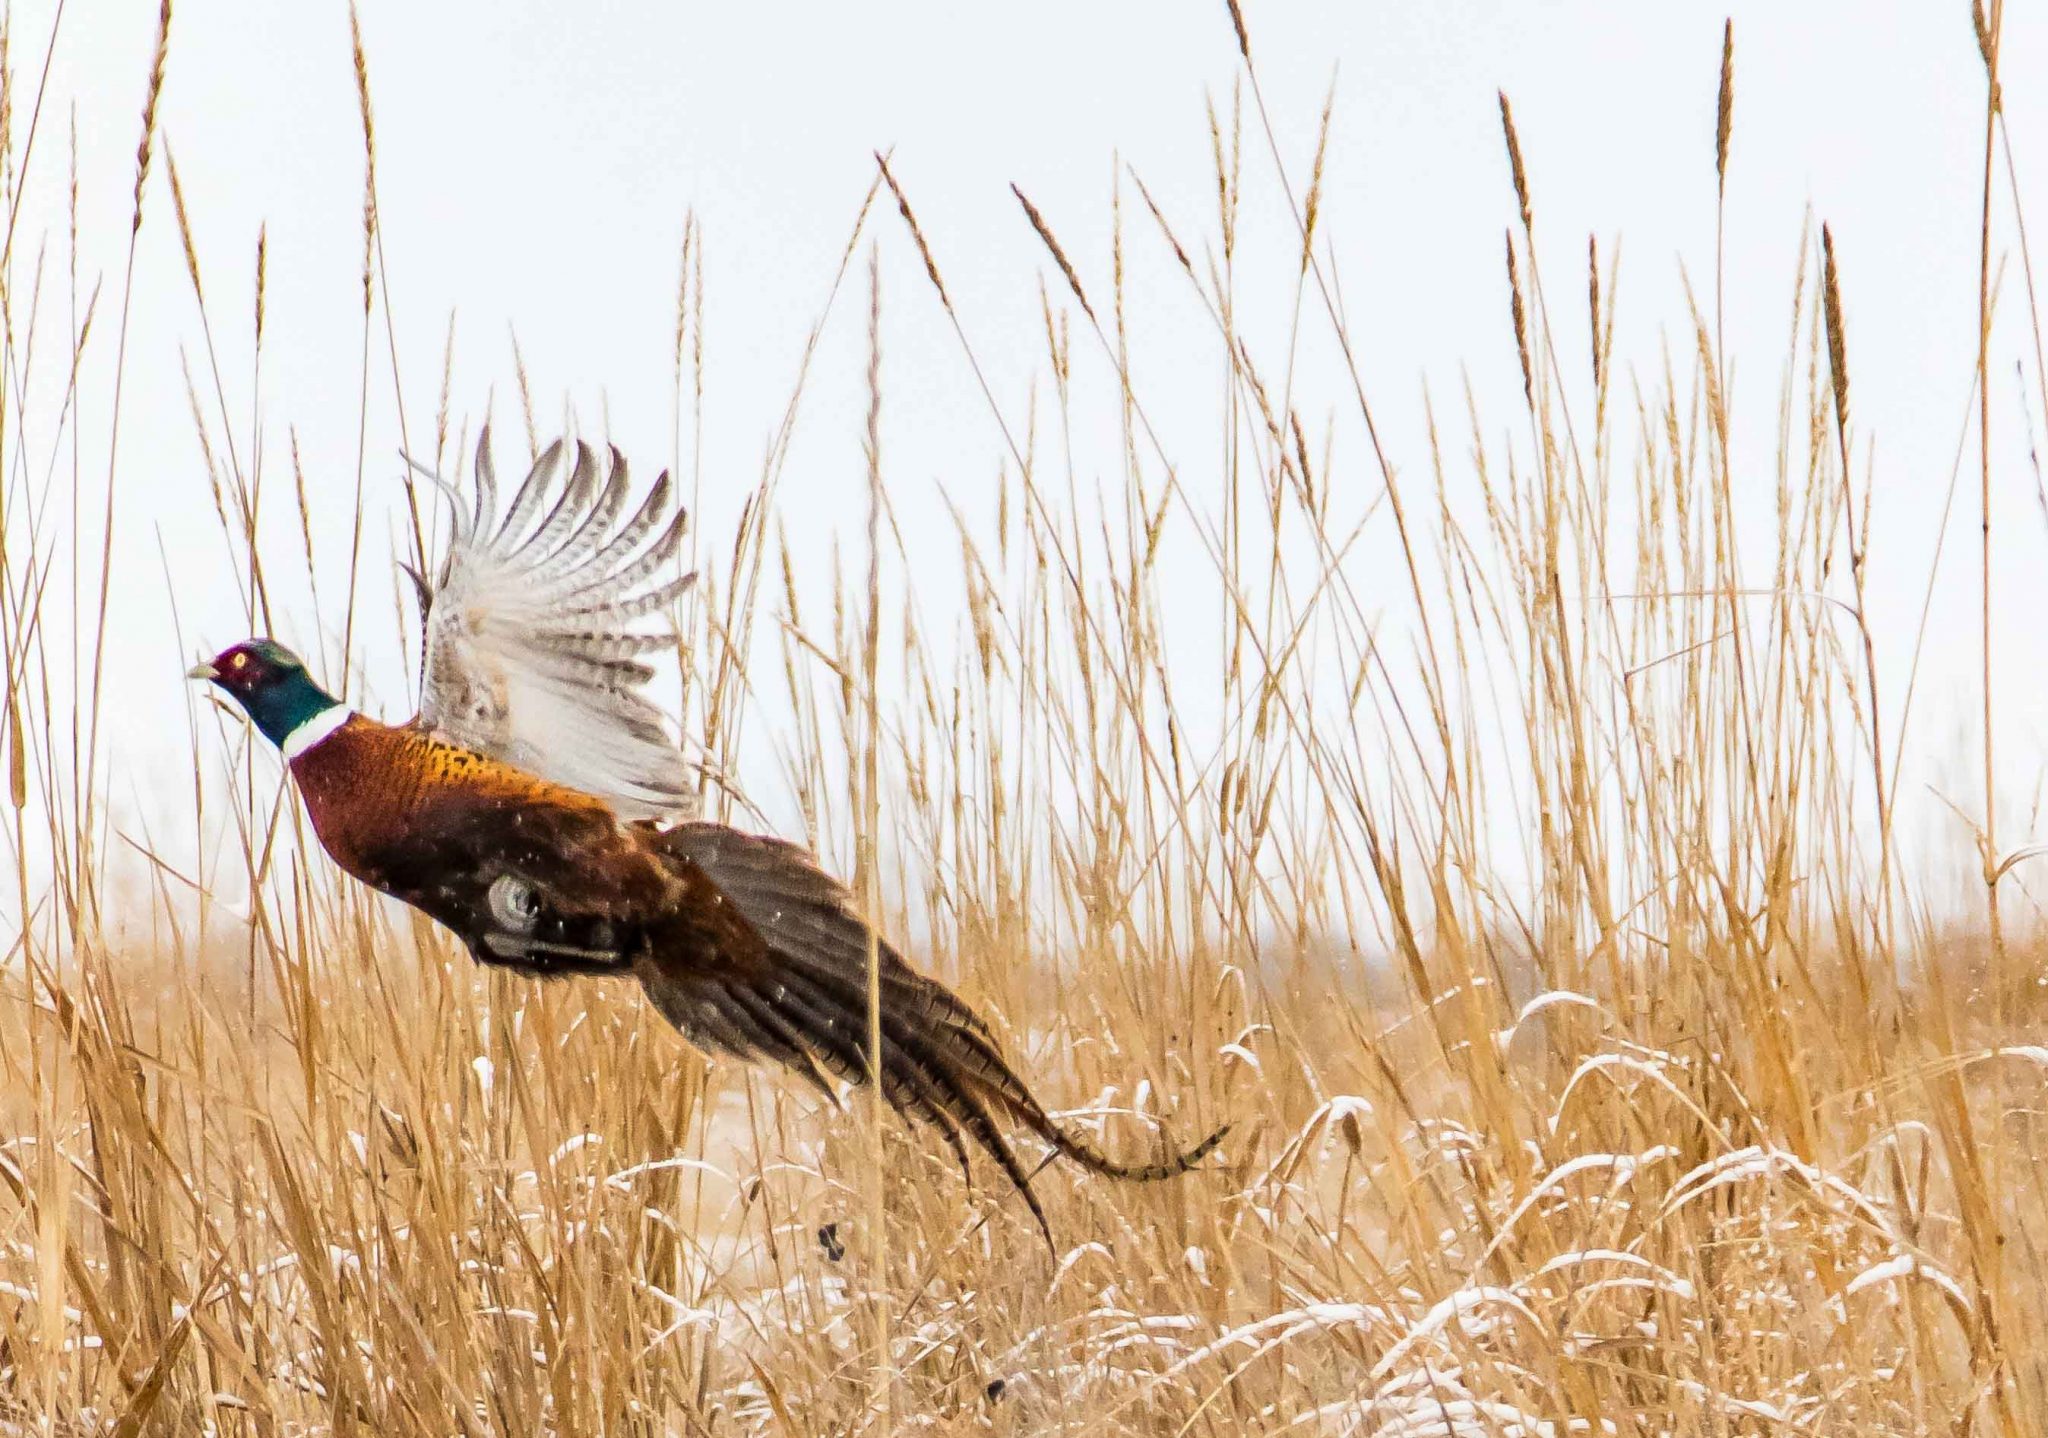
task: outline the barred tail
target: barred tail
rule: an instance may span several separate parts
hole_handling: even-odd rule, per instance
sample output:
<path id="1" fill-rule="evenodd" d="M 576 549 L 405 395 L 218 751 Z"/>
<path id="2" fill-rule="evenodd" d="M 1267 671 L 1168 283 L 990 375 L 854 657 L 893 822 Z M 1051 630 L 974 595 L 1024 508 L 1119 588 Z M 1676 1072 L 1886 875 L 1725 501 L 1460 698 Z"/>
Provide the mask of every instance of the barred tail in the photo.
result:
<path id="1" fill-rule="evenodd" d="M 868 1080 L 869 929 L 854 909 L 850 894 L 796 846 L 707 823 L 688 823 L 653 836 L 664 855 L 707 878 L 746 925 L 731 946 L 750 948 L 747 954 L 687 955 L 698 962 L 665 962 L 659 952 L 642 971 L 656 1005 L 696 1043 L 742 1057 L 775 1059 L 832 1093 L 829 1075 L 857 1083 Z M 1164 1163 L 1120 1164 L 1052 1118 L 1006 1060 L 986 1022 L 945 986 L 911 969 L 886 942 L 879 942 L 882 1047 L 879 1076 L 884 1099 L 901 1114 L 937 1128 L 967 1170 L 969 1138 L 995 1161 L 1027 1204 L 1050 1249 L 1050 1223 L 997 1117 L 1009 1115 L 1064 1157 L 1102 1176 L 1133 1182 L 1155 1182 L 1183 1174 L 1213 1151 L 1228 1131 L 1228 1124 Z"/>
<path id="2" fill-rule="evenodd" d="M 1121 1164 L 1109 1158 L 1085 1139 L 1064 1128 L 1041 1111 L 1036 1116 L 1019 1114 L 1029 1128 L 1063 1156 L 1100 1175 L 1121 1181 L 1147 1183 L 1169 1180 L 1190 1171 L 1217 1148 L 1234 1126 L 1229 1123 L 1223 1124 L 1195 1144 L 1163 1162 L 1145 1165 Z"/>

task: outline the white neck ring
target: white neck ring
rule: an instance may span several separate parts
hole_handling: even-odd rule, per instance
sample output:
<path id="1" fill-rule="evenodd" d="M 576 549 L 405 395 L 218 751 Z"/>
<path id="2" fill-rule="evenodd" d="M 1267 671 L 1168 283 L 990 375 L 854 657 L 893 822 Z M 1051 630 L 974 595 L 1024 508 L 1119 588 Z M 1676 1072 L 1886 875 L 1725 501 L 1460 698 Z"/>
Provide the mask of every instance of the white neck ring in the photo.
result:
<path id="1" fill-rule="evenodd" d="M 286 764 L 293 762 L 326 740 L 352 717 L 353 711 L 344 705 L 335 704 L 302 722 L 285 736 L 279 747 Z"/>

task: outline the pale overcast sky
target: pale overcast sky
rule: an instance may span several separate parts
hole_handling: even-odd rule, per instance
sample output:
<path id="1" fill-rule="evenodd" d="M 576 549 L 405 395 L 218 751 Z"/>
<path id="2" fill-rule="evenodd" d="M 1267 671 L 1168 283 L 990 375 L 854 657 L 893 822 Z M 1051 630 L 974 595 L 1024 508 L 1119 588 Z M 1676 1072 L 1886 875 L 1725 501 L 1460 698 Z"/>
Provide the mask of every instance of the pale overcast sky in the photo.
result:
<path id="1" fill-rule="evenodd" d="M 516 330 L 544 413 L 568 400 L 652 470 L 670 455 L 674 294 L 683 215 L 694 206 L 708 252 L 704 533 L 722 543 L 780 412 L 879 148 L 893 154 L 1002 402 L 1020 415 L 1042 355 L 1036 293 L 1045 258 L 1008 191 L 1020 183 L 1056 227 L 1087 282 L 1107 291 L 1111 185 L 1119 158 L 1137 169 L 1188 236 L 1214 230 L 1205 95 L 1227 107 L 1240 62 L 1222 3 L 597 6 L 367 2 L 361 14 L 376 109 L 381 210 L 400 377 L 415 446 L 432 425 L 449 313 L 458 325 L 453 409 L 473 421 L 495 387 L 503 437 L 518 439 L 508 334 Z M 1466 373 L 1498 434 L 1525 436 L 1502 270 L 1502 229 L 1514 219 L 1494 92 L 1515 103 L 1550 285 L 1576 298 L 1588 232 L 1623 247 L 1618 361 L 1654 372 L 1663 332 L 1682 364 L 1688 344 L 1680 267 L 1704 290 L 1712 270 L 1714 107 L 1723 6 L 1541 3 L 1327 5 L 1246 2 L 1255 51 L 1287 163 L 1304 173 L 1332 82 L 1336 117 L 1324 203 L 1367 380 L 1395 463 L 1423 475 L 1422 389 L 1455 414 Z M 1901 672 L 1965 415 L 1973 351 L 1984 78 L 1962 4 L 1776 4 L 1736 4 L 1737 100 L 1728 230 L 1728 336 L 1748 453 L 1769 460 L 1800 227 L 1807 211 L 1832 223 L 1842 255 L 1859 433 L 1876 447 L 1875 622 Z M 258 227 L 270 237 L 261 450 L 279 498 L 293 431 L 325 518 L 345 516 L 355 475 L 360 351 L 362 146 L 344 5 L 194 0 L 176 11 L 160 124 L 183 177 L 239 446 L 251 427 L 249 300 Z M 112 746 L 115 799 L 150 790 L 142 763 L 185 752 L 183 668 L 191 648 L 241 637 L 180 370 L 181 346 L 203 376 L 203 343 L 158 155 L 137 264 L 120 443 Z M 83 291 L 103 277 L 101 326 L 118 300 L 154 2 L 97 0 L 65 12 L 16 247 L 16 285 L 47 238 L 46 303 L 61 315 L 67 125 L 76 121 Z M 937 485 L 971 511 L 991 494 L 1002 447 L 893 213 L 883 215 L 888 466 L 912 539 L 955 561 Z M 2024 446 L 2019 364 L 2038 395 L 2014 249 L 1993 371 L 2012 842 L 2019 842 L 2048 751 L 2048 702 L 2035 620 L 2048 602 L 2048 540 Z M 781 496 L 800 553 L 815 564 L 860 534 L 861 295 L 850 294 L 827 334 Z M 1195 468 L 1213 461 L 1217 362 L 1154 230 L 1130 222 L 1136 366 Z M 1933 698 L 1915 720 L 1929 779 L 1971 773 L 1957 734 L 1974 701 L 1974 478 L 1966 478 L 1936 605 Z M 2005 61 L 2021 195 L 2048 207 L 2048 15 L 2007 5 Z M 396 491 L 397 417 L 380 311 L 372 366 L 368 482 L 380 517 Z M 103 485 L 112 333 L 97 337 L 81 387 L 82 473 Z M 13 8 L 16 131 L 24 124 L 52 6 L 33 0 Z M 1269 159 L 1251 149 L 1247 229 L 1278 255 L 1287 244 Z M 386 637 L 363 653 L 377 694 L 402 709 L 406 659 Z M 1345 402 L 1328 364 L 1297 382 L 1307 415 Z M 1378 479 L 1354 444 L 1337 478 L 1364 496 Z M 171 625 L 157 535 L 172 556 L 184 651 Z M 390 530 L 371 529 L 369 574 L 384 582 Z M 311 613 L 293 612 L 282 636 L 314 649 Z M 1754 524 L 1771 524 L 1769 473 L 1756 474 Z M 1113 482 L 1114 438 L 1087 446 Z M 172 820 L 190 791 L 170 790 L 155 818 Z"/>

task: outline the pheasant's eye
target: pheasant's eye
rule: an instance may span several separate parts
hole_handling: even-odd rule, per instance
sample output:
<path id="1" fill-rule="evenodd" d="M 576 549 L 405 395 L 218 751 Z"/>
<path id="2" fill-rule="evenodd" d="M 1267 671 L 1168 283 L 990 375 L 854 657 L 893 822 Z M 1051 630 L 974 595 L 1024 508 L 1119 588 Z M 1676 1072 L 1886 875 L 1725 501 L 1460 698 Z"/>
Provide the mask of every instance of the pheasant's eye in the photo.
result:
<path id="1" fill-rule="evenodd" d="M 506 874 L 493 881 L 487 893 L 487 900 L 492 917 L 501 926 L 512 933 L 523 934 L 530 932 L 536 924 L 540 910 L 540 901 L 532 885 L 515 875 Z"/>

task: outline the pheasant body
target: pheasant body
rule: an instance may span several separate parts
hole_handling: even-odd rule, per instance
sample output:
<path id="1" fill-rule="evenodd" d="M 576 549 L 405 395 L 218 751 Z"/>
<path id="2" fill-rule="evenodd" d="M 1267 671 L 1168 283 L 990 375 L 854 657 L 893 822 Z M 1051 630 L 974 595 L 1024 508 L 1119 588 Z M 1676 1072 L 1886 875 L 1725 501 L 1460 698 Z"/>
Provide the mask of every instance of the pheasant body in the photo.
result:
<path id="1" fill-rule="evenodd" d="M 787 1066 L 836 1099 L 835 1080 L 876 1081 L 894 1109 L 937 1128 L 967 1170 L 970 1139 L 1001 1166 L 1051 1243 L 1049 1223 L 1000 1120 L 1018 1121 L 1057 1152 L 1105 1176 L 1148 1181 L 1182 1173 L 1216 1147 L 1226 1129 L 1157 1165 L 1119 1165 L 1053 1119 L 1008 1062 L 988 1025 L 950 989 L 912 968 L 861 916 L 851 894 L 798 845 L 687 817 L 673 762 L 635 689 L 647 671 L 624 657 L 647 639 L 614 627 L 682 589 L 683 581 L 632 594 L 673 547 L 677 523 L 637 557 L 624 536 L 658 529 L 653 499 L 607 539 L 623 504 L 623 460 L 600 491 L 587 447 L 536 532 L 520 538 L 515 520 L 544 510 L 546 453 L 498 527 L 485 440 L 474 514 L 465 510 L 441 587 L 465 595 L 464 607 L 450 613 L 421 581 L 429 638 L 425 705 L 413 723 L 394 727 L 348 711 L 314 683 L 296 657 L 269 639 L 245 641 L 191 671 L 231 694 L 283 752 L 319 840 L 345 873 L 422 911 L 455 933 L 477 961 L 544 978 L 575 974 L 637 977 L 656 1008 L 701 1050 Z M 592 736 L 586 753 L 553 757 L 539 740 L 552 731 Z M 578 546 L 617 571 L 588 578 L 562 556 Z M 869 1051 L 870 979 L 880 995 L 880 1053 Z M 560 775 L 602 778 L 606 792 L 592 792 Z M 490 584 L 513 587 L 493 612 Z M 548 774 L 527 767 L 537 753 Z"/>
<path id="2" fill-rule="evenodd" d="M 657 913 L 679 901 L 685 886 L 601 800 L 537 778 L 497 760 L 449 745 L 410 726 L 390 726 L 356 715 L 290 763 L 322 847 L 354 878 L 416 906 L 457 933 L 480 960 L 543 973 L 630 967 L 626 945 L 637 916 Z M 523 919 L 506 903 L 514 885 L 501 885 L 495 914 L 491 887 L 508 878 L 533 892 L 533 922 L 527 934 L 512 931 Z"/>

